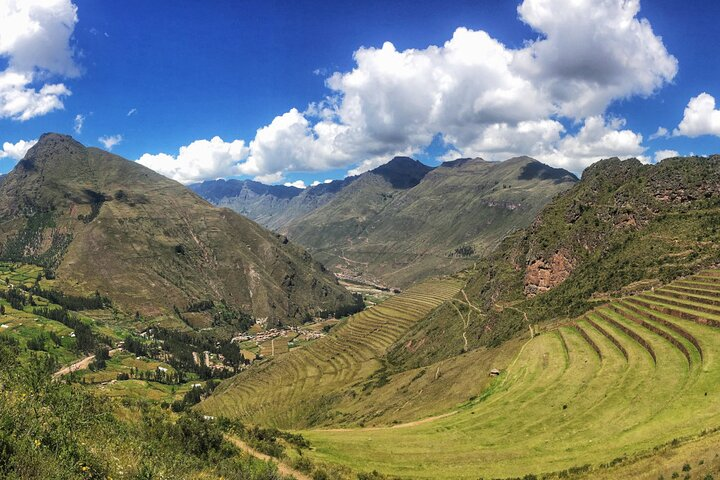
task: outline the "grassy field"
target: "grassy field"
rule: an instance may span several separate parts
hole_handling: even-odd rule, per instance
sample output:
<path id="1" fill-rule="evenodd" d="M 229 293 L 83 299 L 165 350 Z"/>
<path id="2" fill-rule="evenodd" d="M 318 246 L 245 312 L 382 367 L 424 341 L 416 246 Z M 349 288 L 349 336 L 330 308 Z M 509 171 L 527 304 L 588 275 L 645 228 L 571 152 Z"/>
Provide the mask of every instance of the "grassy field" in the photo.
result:
<path id="1" fill-rule="evenodd" d="M 73 330 L 62 323 L 46 318 L 34 313 L 32 306 L 27 306 L 22 310 L 13 309 L 7 300 L 0 299 L 0 304 L 5 308 L 5 315 L 0 315 L 0 333 L 17 339 L 22 347 L 21 351 L 24 358 L 29 357 L 28 342 L 34 339 L 43 338 L 44 344 L 41 354 L 53 356 L 61 365 L 68 364 L 82 356 L 75 350 L 76 342 L 72 334 Z M 54 286 L 54 281 L 45 279 L 43 268 L 32 265 L 18 263 L 0 262 L 0 291 L 5 292 L 12 286 L 17 287 L 30 288 L 38 282 L 41 288 L 50 289 Z M 90 316 L 91 312 L 84 312 L 77 316 L 91 327 L 95 332 L 113 339 L 122 339 L 123 330 L 116 328 L 112 328 L 103 321 L 98 321 Z M 46 299 L 36 296 L 32 296 L 37 307 L 60 308 Z M 60 339 L 60 343 L 51 342 L 50 334 L 56 335 Z"/>
<path id="2" fill-rule="evenodd" d="M 680 478 L 687 478 L 709 480 L 720 478 L 720 455 L 718 451 L 718 445 L 720 445 L 720 432 L 715 432 L 708 434 L 688 439 L 685 441 L 665 446 L 660 448 L 648 455 L 630 462 L 622 462 L 613 467 L 587 472 L 584 477 L 595 480 L 614 480 L 619 479 L 650 480 Z"/>
<path id="3" fill-rule="evenodd" d="M 85 383 L 94 384 L 109 382 L 116 379 L 118 374 L 125 373 L 129 374 L 133 369 L 139 372 L 153 372 L 160 367 L 166 369 L 170 374 L 176 372 L 170 365 L 156 360 L 145 358 L 136 358 L 133 354 L 123 351 L 116 354 L 109 360 L 107 360 L 105 368 L 94 372 L 89 370 L 78 372 L 78 376 L 82 378 Z"/>
<path id="4" fill-rule="evenodd" d="M 25 312 L 14 310 L 7 304 L 0 301 L 6 309 L 6 315 L 0 317 L 0 334 L 6 335 L 16 338 L 20 343 L 21 347 L 26 348 L 28 343 L 32 339 L 45 336 L 44 347 L 47 353 L 53 356 L 62 364 L 67 364 L 80 357 L 74 350 L 75 341 L 71 336 L 72 329 L 58 322 Z M 62 342 L 58 345 L 46 338 L 51 332 L 57 334 Z"/>
<path id="5" fill-rule="evenodd" d="M 311 429 L 300 432 L 312 442 L 311 457 L 320 461 L 343 464 L 359 471 L 374 470 L 404 478 L 453 478 L 512 477 L 570 470 L 577 475 L 594 475 L 607 478 L 622 478 L 632 467 L 608 469 L 609 465 L 626 464 L 660 446 L 720 428 L 720 271 L 710 270 L 659 289 L 606 304 L 573 321 L 529 340 L 502 374 L 479 397 L 452 410 L 453 414 L 435 420 L 383 428 Z M 643 460 L 655 478 L 664 473 L 666 479 L 679 469 L 677 463 Z M 693 454 L 696 460 L 708 461 L 707 471 L 718 452 Z"/>
<path id="6" fill-rule="evenodd" d="M 362 383 L 369 380 L 376 385 L 383 383 L 381 359 L 387 350 L 410 326 L 444 301 L 459 292 L 460 284 L 454 280 L 434 280 L 419 285 L 378 305 L 353 316 L 334 328 L 330 334 L 306 346 L 275 357 L 272 361 L 243 372 L 219 387 L 214 395 L 200 404 L 201 410 L 211 415 L 221 415 L 281 427 L 324 423 L 343 413 L 337 411 L 338 393 L 353 388 L 362 390 Z"/>
<path id="7" fill-rule="evenodd" d="M 279 355 L 283 354 L 288 353 L 289 349 L 288 342 L 290 338 L 288 337 L 279 337 L 260 343 L 259 346 L 259 352 L 263 357 L 268 358 Z"/>
<path id="8" fill-rule="evenodd" d="M 171 403 L 172 401 L 181 399 L 185 393 L 192 389 L 192 385 L 200 382 L 190 382 L 180 385 L 169 385 L 157 382 L 134 379 L 119 381 L 111 381 L 105 384 L 97 385 L 92 387 L 93 390 L 102 395 L 115 398 L 127 399 L 159 403 L 164 402 Z"/>

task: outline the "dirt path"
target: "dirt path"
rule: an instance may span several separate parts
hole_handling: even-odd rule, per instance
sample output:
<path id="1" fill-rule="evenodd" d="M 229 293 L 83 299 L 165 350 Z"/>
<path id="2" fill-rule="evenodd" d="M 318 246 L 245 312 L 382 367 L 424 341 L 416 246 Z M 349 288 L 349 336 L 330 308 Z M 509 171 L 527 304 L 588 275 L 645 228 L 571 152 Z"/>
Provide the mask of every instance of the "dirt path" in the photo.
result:
<path id="1" fill-rule="evenodd" d="M 95 355 L 90 355 L 71 364 L 59 370 L 53 374 L 53 378 L 58 378 L 73 372 L 76 371 L 88 368 L 91 362 L 95 359 Z M 117 348 L 109 351 L 109 355 L 112 356 L 116 353 L 123 349 Z"/>
<path id="2" fill-rule="evenodd" d="M 77 361 L 74 363 L 59 370 L 53 374 L 53 378 L 57 378 L 66 375 L 75 371 L 84 369 L 88 368 L 91 362 L 95 359 L 95 355 L 91 355 L 89 356 Z"/>
<path id="3" fill-rule="evenodd" d="M 458 411 L 453 411 L 447 413 L 418 420 L 411 422 L 389 426 L 377 427 L 353 428 L 319 429 L 315 431 L 328 432 L 335 432 L 358 431 L 372 431 L 388 429 L 392 429 L 407 428 L 421 425 L 454 415 L 458 413 Z"/>
<path id="4" fill-rule="evenodd" d="M 471 323 L 473 310 L 475 311 L 479 318 L 484 318 L 485 314 L 477 307 L 470 302 L 463 288 L 461 290 L 466 302 L 465 304 L 460 300 L 455 298 L 451 299 L 450 304 L 457 312 L 463 324 L 463 331 L 462 335 L 464 343 L 463 351 L 467 351 L 468 349 L 467 331 Z M 467 319 L 455 304 L 456 301 L 462 305 L 467 305 L 468 308 Z"/>
<path id="5" fill-rule="evenodd" d="M 464 343 L 463 351 L 466 352 L 468 349 L 468 342 L 466 334 L 467 329 L 469 325 L 470 319 L 470 311 L 468 314 L 468 319 L 466 320 L 462 313 L 461 313 L 459 309 L 455 304 L 455 303 L 451 301 L 450 304 L 455 310 L 460 318 L 463 325 L 463 331 L 462 336 Z"/>
<path id="6" fill-rule="evenodd" d="M 520 313 L 524 316 L 524 319 L 529 328 L 531 339 L 535 337 L 535 332 L 532 326 L 526 313 L 526 312 L 523 311 L 515 307 L 511 306 L 508 306 L 503 308 L 511 309 Z"/>
<path id="7" fill-rule="evenodd" d="M 254 449 L 238 438 L 230 435 L 226 435 L 225 438 L 238 448 L 245 452 L 250 454 L 263 461 L 271 461 L 278 465 L 278 470 L 282 475 L 294 477 L 297 480 L 311 480 L 313 479 L 309 476 L 292 468 L 284 463 L 274 458 L 260 452 Z"/>

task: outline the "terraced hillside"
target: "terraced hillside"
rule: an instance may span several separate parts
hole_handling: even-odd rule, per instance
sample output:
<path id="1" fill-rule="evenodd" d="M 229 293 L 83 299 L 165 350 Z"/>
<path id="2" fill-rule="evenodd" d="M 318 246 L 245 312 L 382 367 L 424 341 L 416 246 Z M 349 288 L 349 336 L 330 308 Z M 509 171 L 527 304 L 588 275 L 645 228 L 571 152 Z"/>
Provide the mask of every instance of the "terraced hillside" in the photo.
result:
<path id="1" fill-rule="evenodd" d="M 308 426 L 316 422 L 334 402 L 343 390 L 371 377 L 382 365 L 380 360 L 392 344 L 398 340 L 409 327 L 443 302 L 456 294 L 461 286 L 457 280 L 432 280 L 411 288 L 405 292 L 351 317 L 328 336 L 314 342 L 305 348 L 294 350 L 263 365 L 240 374 L 217 389 L 215 394 L 201 404 L 201 409 L 211 414 L 240 418 L 255 423 L 286 427 Z"/>
<path id="2" fill-rule="evenodd" d="M 527 342 L 510 365 L 479 398 L 460 406 L 455 413 L 435 420 L 385 428 L 302 431 L 314 446 L 311 456 L 324 461 L 343 464 L 360 471 L 374 470 L 406 478 L 466 478 L 519 476 L 571 470 L 584 476 L 606 475 L 611 465 L 630 462 L 634 457 L 677 439 L 693 438 L 720 427 L 720 270 L 707 270 L 648 292 L 612 301 Z M 652 479 L 663 473 L 670 479 L 670 472 L 653 471 Z"/>

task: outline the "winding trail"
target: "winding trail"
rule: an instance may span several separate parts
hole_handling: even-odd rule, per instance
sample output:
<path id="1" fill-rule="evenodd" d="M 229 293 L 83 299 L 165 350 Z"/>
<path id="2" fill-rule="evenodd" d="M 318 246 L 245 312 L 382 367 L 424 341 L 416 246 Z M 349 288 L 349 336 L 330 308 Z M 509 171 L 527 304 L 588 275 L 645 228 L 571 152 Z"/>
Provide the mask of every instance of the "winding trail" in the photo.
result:
<path id="1" fill-rule="evenodd" d="M 468 314 L 468 319 L 466 320 L 462 313 L 461 313 L 459 309 L 455 304 L 455 303 L 451 301 L 450 304 L 455 310 L 460 318 L 463 324 L 463 331 L 462 336 L 464 344 L 463 349 L 465 353 L 468 349 L 468 342 L 466 334 L 470 321 L 471 310 Z"/>
<path id="2" fill-rule="evenodd" d="M 459 291 L 461 291 L 465 299 L 465 303 L 458 299 L 454 298 L 450 301 L 450 305 L 455 309 L 459 316 L 463 324 L 463 331 L 462 336 L 464 344 L 463 351 L 468 351 L 468 346 L 467 331 L 471 323 L 471 317 L 474 309 L 477 313 L 479 318 L 485 317 L 485 314 L 477 307 L 470 302 L 463 288 Z M 468 305 L 468 311 L 467 318 L 464 317 L 459 308 L 454 304 L 455 300 L 462 305 Z"/>
<path id="3" fill-rule="evenodd" d="M 324 429 L 316 429 L 313 431 L 330 432 L 344 432 L 351 431 L 355 432 L 360 431 L 370 431 L 405 428 L 418 426 L 424 424 L 429 423 L 454 415 L 458 413 L 458 410 L 410 422 L 388 426 L 369 427 L 357 428 L 346 428 Z"/>
<path id="4" fill-rule="evenodd" d="M 252 448 L 248 444 L 236 437 L 231 435 L 225 435 L 225 438 L 234 445 L 241 450 L 261 460 L 273 462 L 277 465 L 279 473 L 285 476 L 291 476 L 298 480 L 313 480 L 310 476 L 294 469 L 275 458 L 271 457 Z"/>

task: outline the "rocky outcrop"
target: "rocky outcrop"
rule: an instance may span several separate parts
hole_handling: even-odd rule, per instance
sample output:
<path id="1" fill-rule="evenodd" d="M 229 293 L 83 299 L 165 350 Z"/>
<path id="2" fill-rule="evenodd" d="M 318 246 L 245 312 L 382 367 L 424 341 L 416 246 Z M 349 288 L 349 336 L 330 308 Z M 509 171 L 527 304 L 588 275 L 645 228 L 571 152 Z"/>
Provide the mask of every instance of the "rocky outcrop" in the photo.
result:
<path id="1" fill-rule="evenodd" d="M 540 258 L 530 262 L 526 269 L 524 284 L 525 286 L 524 291 L 527 296 L 533 296 L 547 291 L 564 282 L 570 275 L 574 267 L 572 259 L 565 252 L 556 252 L 548 259 Z"/>

